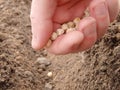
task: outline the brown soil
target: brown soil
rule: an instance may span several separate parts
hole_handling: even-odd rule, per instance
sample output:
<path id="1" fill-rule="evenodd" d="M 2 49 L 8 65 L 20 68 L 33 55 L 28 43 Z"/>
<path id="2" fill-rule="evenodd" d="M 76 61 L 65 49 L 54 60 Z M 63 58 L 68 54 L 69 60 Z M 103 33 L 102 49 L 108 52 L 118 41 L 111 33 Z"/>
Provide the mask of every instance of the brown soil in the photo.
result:
<path id="1" fill-rule="evenodd" d="M 95 45 L 90 49 L 84 52 L 80 53 L 73 54 L 61 56 L 58 56 L 52 55 L 46 52 L 46 50 L 37 51 L 37 52 L 32 49 L 30 44 L 31 38 L 31 30 L 30 32 L 31 27 L 29 17 L 30 8 L 30 4 L 29 0 L 0 0 L 0 90 L 120 90 L 120 28 L 118 28 L 120 21 L 120 15 L 117 19 L 109 28 L 108 32 L 101 40 L 97 41 Z M 44 57 L 48 59 L 51 63 L 52 64 L 47 65 L 43 64 L 36 64 L 36 60 L 41 57 Z M 52 77 L 48 77 L 47 74 L 50 70 L 53 74 L 54 75 Z"/>

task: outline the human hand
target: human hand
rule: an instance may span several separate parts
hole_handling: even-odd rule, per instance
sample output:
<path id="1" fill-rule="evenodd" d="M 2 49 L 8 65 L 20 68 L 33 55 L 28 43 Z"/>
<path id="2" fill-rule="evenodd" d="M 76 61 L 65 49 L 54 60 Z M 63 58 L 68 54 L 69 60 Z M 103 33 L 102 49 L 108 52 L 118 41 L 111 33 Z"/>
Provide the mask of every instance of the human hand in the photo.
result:
<path id="1" fill-rule="evenodd" d="M 31 9 L 31 13 L 30 18 L 31 16 L 32 32 L 33 36 L 32 37 L 32 47 L 37 50 L 38 50 L 44 47 L 48 41 L 51 36 L 51 35 L 56 29 L 60 27 L 61 24 L 72 20 L 76 17 L 82 17 L 86 8 L 89 8 L 90 16 L 91 17 L 86 17 L 81 20 L 79 24 L 78 31 L 74 31 L 61 36 L 56 39 L 50 47 L 49 49 L 48 47 L 48 51 L 53 53 L 56 54 L 64 54 L 76 52 L 85 50 L 91 47 L 96 41 L 98 39 L 103 36 L 107 29 L 110 23 L 111 22 L 115 19 L 118 13 L 118 0 L 33 0 L 32 3 Z"/>

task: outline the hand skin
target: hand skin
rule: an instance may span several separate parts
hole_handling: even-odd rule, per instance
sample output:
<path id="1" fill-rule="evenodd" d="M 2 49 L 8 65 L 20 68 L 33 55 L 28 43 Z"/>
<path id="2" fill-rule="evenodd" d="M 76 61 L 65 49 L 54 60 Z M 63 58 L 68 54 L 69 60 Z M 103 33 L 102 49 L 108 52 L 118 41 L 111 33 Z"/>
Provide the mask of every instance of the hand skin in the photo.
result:
<path id="1" fill-rule="evenodd" d="M 38 50 L 44 47 L 48 41 L 52 34 L 56 29 L 60 27 L 61 24 L 74 19 L 76 17 L 82 17 L 86 8 L 88 8 L 91 16 L 83 18 L 79 24 L 78 31 L 74 31 L 67 34 L 61 36 L 56 39 L 53 43 L 48 49 L 49 52 L 56 54 L 65 54 L 72 53 L 76 52 L 83 51 L 91 47 L 95 43 L 97 39 L 101 38 L 105 33 L 111 21 L 112 22 L 117 16 L 119 11 L 118 0 L 34 0 L 32 1 L 31 10 L 31 14 L 30 14 L 32 29 L 32 47 L 36 50 Z"/>

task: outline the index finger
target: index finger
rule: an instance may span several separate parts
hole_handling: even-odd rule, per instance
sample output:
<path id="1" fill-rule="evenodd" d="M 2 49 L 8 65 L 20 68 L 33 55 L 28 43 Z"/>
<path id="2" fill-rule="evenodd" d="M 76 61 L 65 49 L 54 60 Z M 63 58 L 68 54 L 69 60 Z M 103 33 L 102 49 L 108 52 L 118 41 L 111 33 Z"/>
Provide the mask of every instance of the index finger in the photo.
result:
<path id="1" fill-rule="evenodd" d="M 32 47 L 37 50 L 42 48 L 47 42 L 53 30 L 53 24 L 52 19 L 56 6 L 56 0 L 34 0 L 32 1 L 31 10 L 31 14 L 30 14 L 32 29 Z"/>

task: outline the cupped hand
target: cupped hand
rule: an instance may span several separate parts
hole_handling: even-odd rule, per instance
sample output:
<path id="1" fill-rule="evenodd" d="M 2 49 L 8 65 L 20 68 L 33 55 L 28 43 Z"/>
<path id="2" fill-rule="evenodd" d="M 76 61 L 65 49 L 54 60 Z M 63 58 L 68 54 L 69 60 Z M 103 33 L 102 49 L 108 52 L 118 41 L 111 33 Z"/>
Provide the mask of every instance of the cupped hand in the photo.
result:
<path id="1" fill-rule="evenodd" d="M 37 50 L 38 50 L 44 47 L 48 41 L 52 34 L 56 29 L 60 27 L 61 24 L 72 20 L 76 17 L 82 17 L 87 7 L 89 10 L 90 16 L 82 19 L 79 24 L 78 30 L 76 31 L 71 32 L 64 35 L 62 35 L 56 39 L 53 43 L 48 49 L 48 51 L 53 53 L 56 54 L 65 54 L 77 52 L 85 50 L 91 47 L 96 41 L 98 39 L 104 35 L 110 23 L 111 22 L 117 17 L 119 9 L 118 6 L 118 0 L 33 0 L 32 3 L 31 9 L 31 13 L 30 18 L 31 16 L 32 32 L 32 47 Z"/>

